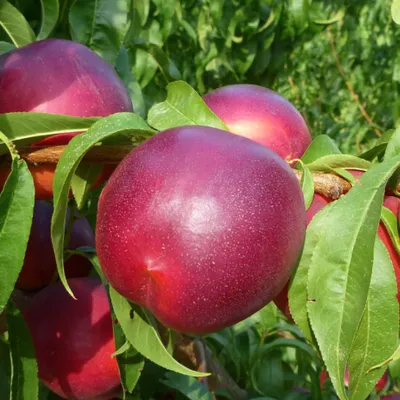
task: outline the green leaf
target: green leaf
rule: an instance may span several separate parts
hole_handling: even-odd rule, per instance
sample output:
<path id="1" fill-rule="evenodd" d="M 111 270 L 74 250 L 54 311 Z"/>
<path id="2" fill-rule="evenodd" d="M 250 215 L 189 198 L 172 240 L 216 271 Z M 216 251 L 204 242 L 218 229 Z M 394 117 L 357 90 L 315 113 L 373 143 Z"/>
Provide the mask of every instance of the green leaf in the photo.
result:
<path id="1" fill-rule="evenodd" d="M 1 41 L 0 42 L 0 55 L 1 55 L 10 51 L 16 48 L 15 47 L 13 44 L 7 42 Z"/>
<path id="2" fill-rule="evenodd" d="M 384 160 L 400 155 L 400 128 L 397 128 L 394 132 L 387 144 L 387 146 L 384 157 Z"/>
<path id="3" fill-rule="evenodd" d="M 337 154 L 335 155 L 327 155 L 320 158 L 306 165 L 312 171 L 324 171 L 329 172 L 335 168 L 349 168 L 368 169 L 372 164 L 368 161 L 352 155 L 342 154 Z"/>
<path id="4" fill-rule="evenodd" d="M 392 18 L 395 23 L 400 24 L 400 0 L 394 0 L 392 1 L 391 12 Z"/>
<path id="5" fill-rule="evenodd" d="M 333 16 L 331 18 L 323 20 L 317 19 L 313 20 L 313 21 L 315 24 L 328 25 L 332 24 L 341 20 L 345 15 L 345 10 L 346 9 L 342 8 Z"/>
<path id="6" fill-rule="evenodd" d="M 397 297 L 397 286 L 393 267 L 388 252 L 378 236 L 375 242 L 374 260 L 366 307 L 352 347 L 349 359 L 350 393 L 350 399 L 366 399 L 378 380 L 384 372 L 385 367 L 368 372 L 370 368 L 391 356 L 397 347 L 399 324 L 399 307 Z"/>
<path id="7" fill-rule="evenodd" d="M 21 47 L 29 44 L 35 41 L 35 36 L 29 24 L 19 10 L 12 5 L 7 1 L 2 2 L 4 3 L 0 3 L 0 25 L 5 31 L 15 46 L 16 47 Z"/>
<path id="8" fill-rule="evenodd" d="M 2 339 L 0 334 L 0 361 L 1 359 L 0 366 L 0 399 L 7 399 L 10 397 L 11 373 L 11 366 L 10 349 L 9 345 Z"/>
<path id="9" fill-rule="evenodd" d="M 121 382 L 125 392 L 132 393 L 136 386 L 141 375 L 141 372 L 144 367 L 144 358 L 137 350 L 133 348 L 127 340 L 124 334 L 120 323 L 114 323 L 113 326 L 115 345 L 120 349 L 116 351 L 113 356 L 117 356 L 117 360 L 121 378 Z M 117 317 L 112 309 L 112 317 L 113 321 L 117 321 Z"/>
<path id="10" fill-rule="evenodd" d="M 59 14 L 59 4 L 58 0 L 41 0 L 41 5 L 42 15 L 40 31 L 38 35 L 37 40 L 42 40 L 47 38 L 51 34 L 57 23 Z"/>
<path id="11" fill-rule="evenodd" d="M 51 231 L 52 241 L 56 259 L 58 272 L 60 279 L 69 293 L 73 295 L 66 280 L 64 268 L 64 248 L 65 224 L 68 201 L 68 196 L 72 178 L 80 162 L 89 149 L 98 143 L 109 137 L 116 134 L 123 133 L 137 134 L 142 136 L 151 135 L 151 130 L 143 119 L 137 115 L 132 113 L 118 113 L 101 119 L 97 122 L 86 132 L 73 138 L 64 151 L 59 161 L 55 172 L 53 184 L 54 202 L 54 209 L 52 218 Z"/>
<path id="12" fill-rule="evenodd" d="M 379 138 L 374 147 L 367 151 L 359 155 L 360 158 L 363 158 L 370 161 L 384 153 L 387 147 L 388 142 L 390 141 L 395 131 L 394 129 L 390 129 L 390 130 L 385 131 L 381 137 Z"/>
<path id="13" fill-rule="evenodd" d="M 228 130 L 221 120 L 211 111 L 198 93 L 189 85 L 182 81 L 177 81 L 169 84 L 167 87 L 167 99 L 163 102 L 155 105 L 150 109 L 148 117 L 148 123 L 155 128 L 161 131 L 171 128 L 187 125 L 198 125 L 214 127 L 219 129 Z"/>
<path id="14" fill-rule="evenodd" d="M 38 370 L 35 356 L 35 352 L 30 334 L 28 328 L 25 323 L 19 310 L 11 302 L 7 307 L 7 326 L 9 333 L 9 337 L 12 363 L 11 374 L 11 398 L 14 400 L 37 400 L 39 389 Z"/>
<path id="15" fill-rule="evenodd" d="M 181 78 L 181 74 L 175 64 L 164 52 L 161 47 L 153 43 L 151 43 L 141 38 L 135 38 L 125 43 L 126 48 L 138 48 L 143 50 L 151 56 L 157 64 L 165 79 L 167 83 L 182 79 Z"/>
<path id="16" fill-rule="evenodd" d="M 174 389 L 185 395 L 188 399 L 193 400 L 213 400 L 214 398 L 211 393 L 204 384 L 200 382 L 196 379 L 192 377 L 179 374 L 172 372 L 167 372 L 162 382 L 163 384 L 172 389 Z"/>
<path id="17" fill-rule="evenodd" d="M 319 135 L 313 140 L 302 157 L 301 159 L 305 164 L 309 164 L 324 156 L 335 154 L 341 154 L 341 153 L 335 142 L 327 135 Z"/>
<path id="18" fill-rule="evenodd" d="M 46 137 L 62 133 L 71 133 L 79 131 L 85 131 L 100 118 L 84 118 L 50 114 L 38 113 L 31 113 L 25 112 L 23 113 L 14 113 L 0 114 L 0 130 L 18 147 L 28 145 Z M 8 153 L 7 147 L 2 143 L 0 143 L 0 156 Z"/>
<path id="19" fill-rule="evenodd" d="M 71 186 L 75 201 L 79 210 L 81 210 L 84 206 L 90 189 L 93 185 L 103 169 L 103 165 L 98 164 L 94 164 L 82 163 L 77 168 L 72 178 L 71 182 Z"/>
<path id="20" fill-rule="evenodd" d="M 130 303 L 120 295 L 110 286 L 110 295 L 114 311 L 128 340 L 135 349 L 148 359 L 166 369 L 182 374 L 195 377 L 203 377 L 210 374 L 197 372 L 189 369 L 179 363 L 172 357 L 164 346 L 162 342 L 155 326 L 148 314 L 138 306 L 133 309 Z"/>
<path id="21" fill-rule="evenodd" d="M 380 217 L 383 196 L 386 182 L 399 166 L 400 158 L 393 158 L 368 170 L 347 195 L 324 209 L 313 218 L 308 228 L 300 268 L 304 262 L 308 262 L 308 296 L 307 307 L 312 329 L 333 384 L 340 398 L 347 399 L 343 379 L 347 360 L 367 301 L 368 291 L 372 272 L 373 246 Z"/>
<path id="22" fill-rule="evenodd" d="M 122 46 L 117 59 L 115 67 L 117 72 L 127 88 L 134 108 L 134 112 L 141 116 L 142 118 L 146 118 L 146 106 L 142 90 L 133 73 L 132 68 L 133 60 L 131 60 L 126 48 Z"/>
<path id="23" fill-rule="evenodd" d="M 70 8 L 69 17 L 72 39 L 89 47 L 110 63 L 114 64 L 116 60 L 125 35 L 129 27 L 128 14 L 130 7 L 131 0 L 76 0 Z"/>
<path id="24" fill-rule="evenodd" d="M 385 207 L 382 207 L 381 218 L 389 234 L 393 244 L 399 254 L 400 254 L 399 232 L 398 223 L 398 219 L 397 217 L 392 211 Z"/>
<path id="25" fill-rule="evenodd" d="M 303 165 L 303 173 L 301 179 L 301 187 L 303 192 L 306 209 L 308 209 L 310 206 L 313 200 L 314 194 L 314 183 L 313 178 L 311 172 L 307 166 Z"/>
<path id="26" fill-rule="evenodd" d="M 8 178 L 0 195 L 0 312 L 4 309 L 13 290 L 23 264 L 33 216 L 34 198 L 34 186 L 32 177 L 24 160 L 13 159 L 12 164 L 12 170 Z"/>

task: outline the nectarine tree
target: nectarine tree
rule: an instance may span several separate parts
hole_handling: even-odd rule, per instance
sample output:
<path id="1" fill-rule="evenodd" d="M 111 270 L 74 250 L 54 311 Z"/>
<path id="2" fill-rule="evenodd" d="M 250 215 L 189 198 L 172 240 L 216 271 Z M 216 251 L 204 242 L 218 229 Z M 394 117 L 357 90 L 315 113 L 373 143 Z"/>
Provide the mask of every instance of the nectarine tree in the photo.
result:
<path id="1" fill-rule="evenodd" d="M 309 7 L 303 2 L 250 2 L 237 12 L 240 2 L 184 2 L 175 9 L 165 2 L 56 2 L 33 0 L 0 2 L 0 82 L 0 382 L 0 399 L 36 400 L 58 396 L 77 400 L 158 399 L 278 399 L 355 400 L 395 394 L 399 385 L 399 303 L 396 297 L 400 269 L 398 220 L 400 195 L 396 183 L 400 168 L 400 131 L 383 132 L 396 118 L 377 124 L 369 109 L 376 99 L 358 97 L 358 81 L 366 56 L 354 75 L 342 69 L 332 28 L 322 34 L 339 73 L 333 86 L 338 93 L 341 86 L 355 103 L 355 115 L 318 87 L 312 101 L 307 100 L 311 70 L 326 73 L 316 60 L 293 79 L 290 68 L 302 48 L 286 58 L 284 52 L 297 37 L 324 30 L 324 25 L 336 24 L 346 31 L 348 12 L 363 5 L 337 9 L 317 0 Z M 317 116 L 323 115 L 336 129 L 322 129 Z M 285 70 L 280 85 L 268 85 L 280 69 Z M 386 22 L 384 47 L 388 45 L 392 25 Z M 365 147 L 367 138 L 375 132 L 382 137 Z M 172 59 L 180 51 L 184 60 L 178 68 Z M 324 370 L 330 377 L 322 389 L 319 379 Z M 180 76 L 198 83 L 199 94 Z M 110 177 L 104 189 L 87 192 Z M 71 205 L 82 218 L 71 221 Z M 289 316 L 289 320 L 278 313 L 274 302 Z M 92 247 L 83 258 L 79 246 Z M 353 118 L 351 130 L 341 120 Z M 188 9 L 197 23 L 191 28 Z M 380 85 L 372 79 L 375 93 Z M 194 71 L 190 65 L 203 65 Z"/>

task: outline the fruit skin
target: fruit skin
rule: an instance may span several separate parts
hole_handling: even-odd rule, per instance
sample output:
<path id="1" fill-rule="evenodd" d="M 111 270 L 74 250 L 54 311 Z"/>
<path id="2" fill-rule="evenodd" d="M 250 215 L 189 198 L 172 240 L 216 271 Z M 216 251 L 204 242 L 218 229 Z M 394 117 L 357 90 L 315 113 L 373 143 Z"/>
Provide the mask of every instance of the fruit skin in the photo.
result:
<path id="1" fill-rule="evenodd" d="M 222 120 L 231 132 L 251 139 L 269 148 L 285 159 L 290 160 L 301 157 L 311 142 L 311 135 L 303 118 L 296 108 L 287 100 L 276 92 L 260 86 L 247 84 L 237 84 L 220 88 L 205 95 L 203 99 L 211 110 Z"/>
<path id="2" fill-rule="evenodd" d="M 312 218 L 323 208 L 330 202 L 326 198 L 319 194 L 315 192 L 313 200 L 310 206 L 306 212 L 306 222 L 307 226 L 311 222 Z M 289 320 L 293 321 L 289 308 L 288 296 L 289 284 L 289 280 L 280 293 L 274 298 L 274 302 L 281 311 Z"/>
<path id="3" fill-rule="evenodd" d="M 111 65 L 107 63 L 89 48 L 75 42 L 59 39 L 50 39 L 32 43 L 24 47 L 9 52 L 0 56 L 0 113 L 17 112 L 38 112 L 85 117 L 94 116 L 102 117 L 119 112 L 133 112 L 132 104 L 126 89 Z M 49 199 L 53 198 L 52 185 L 55 167 L 54 163 L 35 166 L 29 166 L 34 178 L 37 199 Z M 43 146 L 66 145 L 78 132 L 74 132 L 44 139 L 34 144 Z M 0 189 L 2 188 L 9 172 L 9 168 L 0 168 Z M 103 181 L 105 177 L 99 176 L 99 183 Z"/>
<path id="4" fill-rule="evenodd" d="M 120 387 L 120 380 L 118 367 L 116 359 L 111 357 L 115 350 L 112 323 L 107 293 L 100 280 L 96 278 L 76 278 L 68 281 L 71 288 L 77 299 L 76 301 L 68 294 L 62 284 L 58 283 L 48 286 L 33 297 L 28 307 L 22 311 L 32 337 L 38 363 L 39 377 L 43 383 L 60 396 L 64 398 L 75 399 L 107 400 L 118 394 Z"/>
<path id="5" fill-rule="evenodd" d="M 54 253 L 52 246 L 50 229 L 53 209 L 52 205 L 44 201 L 36 201 L 34 211 L 31 230 L 23 267 L 16 283 L 17 288 L 25 290 L 37 290 L 49 284 L 52 280 L 57 271 Z M 72 250 L 84 246 L 91 247 L 95 246 L 94 234 L 88 222 L 85 218 L 80 218 L 74 222 L 69 242 L 67 248 Z M 91 264 L 85 257 L 77 255 L 72 255 L 65 263 L 65 271 L 67 277 L 80 277 L 89 275 Z"/>
<path id="6" fill-rule="evenodd" d="M 295 266 L 303 244 L 305 228 L 305 210 L 303 196 L 298 181 L 289 166 L 273 152 L 257 143 L 222 130 L 198 126 L 173 128 L 158 134 L 135 149 L 120 163 L 103 190 L 99 201 L 96 232 L 96 246 L 102 270 L 113 287 L 125 297 L 149 308 L 164 325 L 184 333 L 202 334 L 216 331 L 240 321 L 260 309 L 276 296 L 288 279 Z"/>

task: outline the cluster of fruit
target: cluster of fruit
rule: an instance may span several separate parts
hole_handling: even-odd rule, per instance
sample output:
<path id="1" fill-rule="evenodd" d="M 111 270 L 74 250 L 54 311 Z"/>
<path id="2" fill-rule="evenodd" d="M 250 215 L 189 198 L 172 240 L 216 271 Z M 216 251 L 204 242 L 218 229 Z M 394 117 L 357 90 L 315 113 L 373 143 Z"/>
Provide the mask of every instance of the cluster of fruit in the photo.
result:
<path id="1" fill-rule="evenodd" d="M 214 332 L 243 320 L 273 300 L 290 319 L 287 295 L 289 281 L 301 253 L 307 224 L 330 200 L 316 193 L 311 206 L 306 212 L 301 186 L 292 169 L 310 144 L 311 136 L 305 122 L 295 107 L 275 92 L 255 85 L 231 85 L 207 94 L 203 100 L 225 125 L 228 131 L 202 126 L 183 126 L 158 133 L 130 153 L 109 177 L 110 169 L 104 169 L 94 185 L 99 185 L 109 179 L 99 199 L 95 241 L 87 220 L 78 217 L 72 226 L 68 250 L 83 246 L 96 247 L 103 273 L 113 288 L 126 298 L 150 309 L 162 324 L 179 332 L 197 334 Z M 111 313 L 106 290 L 98 278 L 89 278 L 90 262 L 82 256 L 74 255 L 64 264 L 69 284 L 77 299 L 73 299 L 56 280 L 56 265 L 50 239 L 51 204 L 42 201 L 52 199 L 52 184 L 55 166 L 46 165 L 30 165 L 36 189 L 36 202 L 31 234 L 24 265 L 15 287 L 27 291 L 37 291 L 28 302 L 21 306 L 34 343 L 41 380 L 53 391 L 65 398 L 111 399 L 121 390 L 117 361 L 111 356 L 115 351 Z M 17 112 L 41 112 L 79 116 L 106 116 L 116 112 L 133 112 L 127 90 L 112 68 L 93 52 L 82 45 L 64 40 L 46 40 L 12 51 L 0 57 L 0 113 Z M 385 227 L 381 223 L 379 233 L 390 254 L 400 287 L 400 258 Z M 50 146 L 67 144 L 79 131 L 47 138 L 31 146 Z M 399 198 L 387 195 L 385 205 L 398 215 Z M 0 171 L 0 185 L 4 185 L 9 171 L 4 167 Z M 351 170 L 356 179 L 364 172 Z"/>

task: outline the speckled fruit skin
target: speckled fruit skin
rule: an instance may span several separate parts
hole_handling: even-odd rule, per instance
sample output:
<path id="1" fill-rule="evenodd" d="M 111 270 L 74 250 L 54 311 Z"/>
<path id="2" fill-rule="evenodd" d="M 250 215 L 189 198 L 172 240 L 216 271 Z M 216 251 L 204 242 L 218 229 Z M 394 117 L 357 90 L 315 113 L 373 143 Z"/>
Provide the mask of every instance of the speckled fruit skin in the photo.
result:
<path id="1" fill-rule="evenodd" d="M 118 367 L 116 359 L 111 357 L 115 350 L 111 314 L 106 290 L 97 278 L 76 278 L 68 281 L 71 288 L 78 300 L 74 300 L 60 283 L 51 285 L 41 291 L 33 297 L 27 309 L 23 310 L 23 315 L 26 321 L 32 337 L 37 359 L 40 379 L 52 390 L 63 398 L 83 400 L 108 400 L 117 394 L 120 388 L 120 380 Z"/>
<path id="2" fill-rule="evenodd" d="M 315 192 L 313 200 L 310 206 L 306 212 L 306 222 L 307 226 L 311 221 L 314 216 L 324 207 L 330 202 L 327 199 L 321 195 Z M 274 298 L 274 302 L 276 305 L 288 319 L 293 321 L 289 308 L 288 298 L 289 282 L 287 282 L 281 292 Z"/>
<path id="3" fill-rule="evenodd" d="M 53 209 L 52 205 L 44 201 L 36 201 L 35 204 L 33 220 L 23 267 L 16 283 L 17 288 L 25 290 L 37 290 L 49 284 L 52 280 L 57 270 L 56 263 L 51 241 L 51 220 Z M 94 234 L 88 222 L 84 217 L 74 222 L 70 239 L 68 245 L 68 249 L 74 249 L 85 246 L 90 247 L 95 247 Z M 67 277 L 80 277 L 89 275 L 91 267 L 91 262 L 84 257 L 77 255 L 72 255 L 65 263 L 65 271 Z"/>
<path id="4" fill-rule="evenodd" d="M 132 104 L 126 89 L 111 65 L 107 63 L 91 50 L 83 45 L 70 41 L 58 39 L 50 39 L 33 43 L 0 56 L 0 113 L 17 112 L 38 112 L 85 117 L 96 116 L 106 116 L 117 112 L 132 111 Z M 52 185 L 55 167 L 54 163 L 30 167 L 34 180 L 37 199 L 49 199 L 53 198 Z M 44 146 L 65 145 L 79 132 L 62 134 L 39 141 L 36 145 Z M 0 190 L 4 184 L 9 172 L 7 168 L 1 168 L 0 173 Z M 104 181 L 104 176 L 99 176 L 98 184 Z"/>
<path id="5" fill-rule="evenodd" d="M 305 229 L 305 210 L 302 192 L 297 179 L 288 165 L 273 152 L 253 141 L 218 129 L 196 126 L 172 129 L 159 133 L 131 152 L 116 169 L 101 194 L 97 215 L 96 246 L 103 271 L 113 287 L 125 297 L 149 308 L 164 325 L 184 333 L 202 334 L 217 331 L 247 317 L 268 303 L 282 288 L 295 266 L 303 244 Z"/>
<path id="6" fill-rule="evenodd" d="M 301 157 L 311 142 L 311 135 L 303 118 L 296 108 L 287 100 L 277 93 L 261 86 L 245 84 L 237 84 L 220 88 L 202 97 L 208 106 L 225 124 L 231 132 L 251 139 L 269 148 L 285 159 L 290 160 Z"/>

